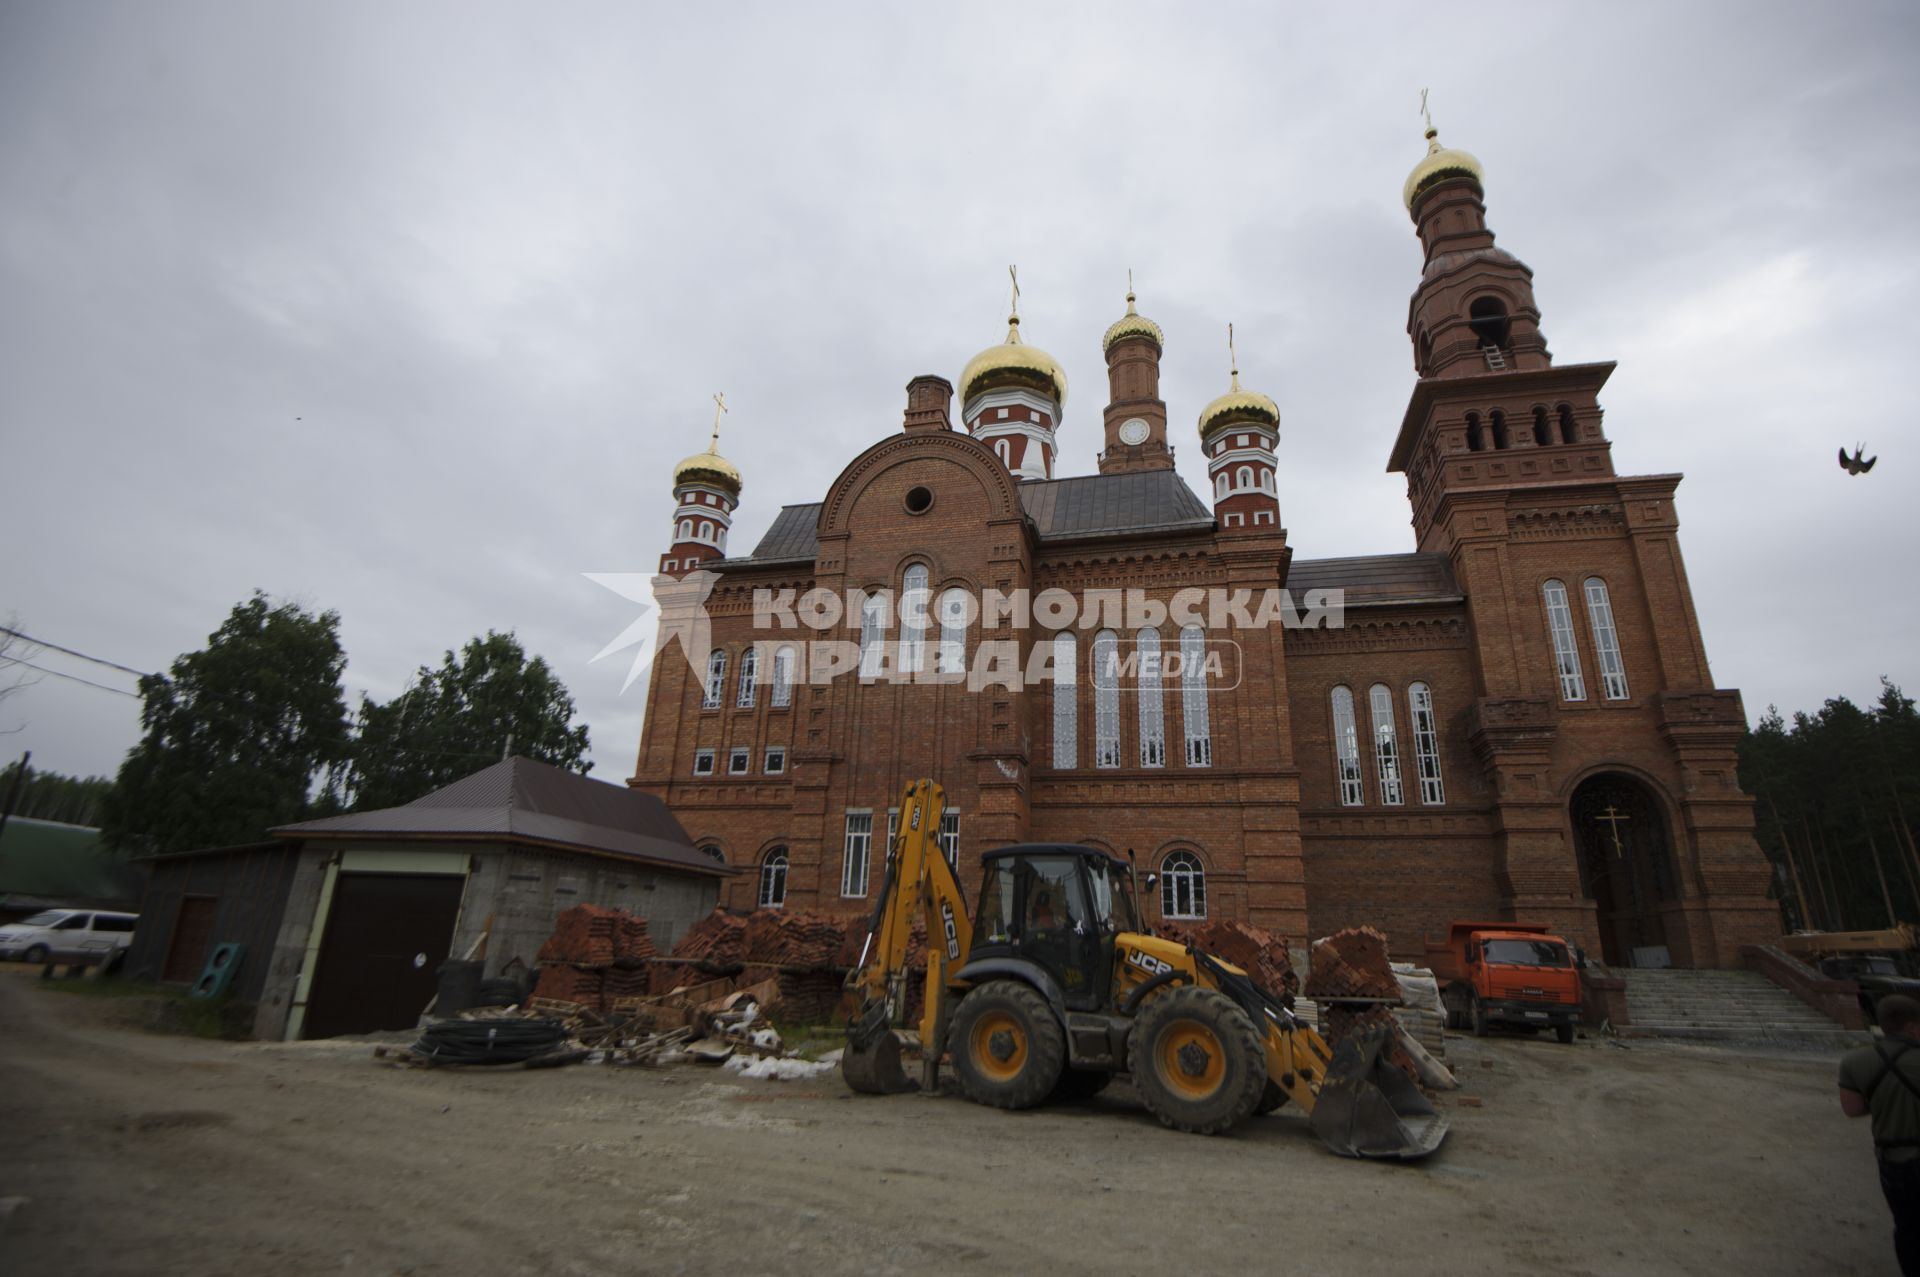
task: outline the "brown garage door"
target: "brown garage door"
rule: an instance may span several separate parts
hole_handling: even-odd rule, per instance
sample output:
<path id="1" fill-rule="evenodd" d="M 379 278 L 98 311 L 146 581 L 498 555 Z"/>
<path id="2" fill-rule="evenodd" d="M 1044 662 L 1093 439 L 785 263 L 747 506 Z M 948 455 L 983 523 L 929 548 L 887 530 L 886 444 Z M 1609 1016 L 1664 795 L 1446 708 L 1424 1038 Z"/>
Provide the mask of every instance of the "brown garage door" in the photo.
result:
<path id="1" fill-rule="evenodd" d="M 340 873 L 336 879 L 328 921 L 308 999 L 304 1037 L 317 1038 L 412 1027 L 438 988 L 438 968 L 447 958 L 465 881 L 464 876 Z"/>
<path id="2" fill-rule="evenodd" d="M 218 904 L 218 897 L 189 895 L 181 897 L 161 979 L 168 982 L 192 982 L 198 980 L 211 948 Z"/>

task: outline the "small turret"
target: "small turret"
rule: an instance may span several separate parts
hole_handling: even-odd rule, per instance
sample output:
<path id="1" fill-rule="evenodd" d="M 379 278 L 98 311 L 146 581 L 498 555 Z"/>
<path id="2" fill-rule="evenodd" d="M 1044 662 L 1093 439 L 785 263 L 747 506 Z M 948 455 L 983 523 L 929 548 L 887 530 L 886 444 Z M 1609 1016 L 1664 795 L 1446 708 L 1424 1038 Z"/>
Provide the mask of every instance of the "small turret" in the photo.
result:
<path id="1" fill-rule="evenodd" d="M 1103 337 L 1103 350 L 1109 371 L 1110 399 L 1105 411 L 1105 447 L 1099 458 L 1099 469 L 1102 474 L 1174 467 L 1173 452 L 1167 441 L 1165 404 L 1159 397 L 1159 368 L 1165 337 L 1159 325 L 1138 312 L 1130 274 L 1126 313 L 1109 327 Z"/>
<path id="2" fill-rule="evenodd" d="M 1221 530 L 1278 527 L 1277 466 L 1280 414 L 1276 403 L 1266 395 L 1241 388 L 1232 328 L 1229 324 L 1230 388 L 1203 408 L 1197 424 L 1213 490 L 1215 515 Z"/>
<path id="3" fill-rule="evenodd" d="M 716 409 L 709 449 L 678 462 L 673 473 L 675 504 L 672 545 L 661 557 L 660 570 L 663 575 L 680 576 L 707 560 L 725 557 L 727 536 L 742 488 L 742 478 L 737 466 L 718 454 L 717 443 L 722 414 L 728 410 L 722 394 L 715 394 Z"/>
<path id="4" fill-rule="evenodd" d="M 1025 343 L 1021 338 L 1017 278 L 1012 266 L 1009 274 L 1014 274 L 1013 301 L 1006 340 L 977 354 L 966 366 L 958 380 L 963 424 L 971 435 L 988 445 L 1017 479 L 1051 479 L 1057 454 L 1056 435 L 1066 397 L 1066 376 L 1057 361 L 1045 351 Z"/>

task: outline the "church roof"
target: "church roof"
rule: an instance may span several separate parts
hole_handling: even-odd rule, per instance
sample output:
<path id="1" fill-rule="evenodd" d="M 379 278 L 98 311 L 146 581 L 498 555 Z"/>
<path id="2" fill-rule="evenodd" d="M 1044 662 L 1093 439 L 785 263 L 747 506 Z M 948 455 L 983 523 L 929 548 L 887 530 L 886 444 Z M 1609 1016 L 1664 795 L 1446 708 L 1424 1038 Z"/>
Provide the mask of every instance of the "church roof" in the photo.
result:
<path id="1" fill-rule="evenodd" d="M 1018 491 L 1023 508 L 1043 542 L 1160 532 L 1208 530 L 1214 525 L 1213 513 L 1171 469 L 1021 482 Z M 813 559 L 818 551 L 816 528 L 822 503 L 785 506 L 747 558 L 708 562 L 707 567 L 745 567 Z"/>
<path id="2" fill-rule="evenodd" d="M 1437 601 L 1455 601 L 1463 597 L 1447 555 L 1431 553 L 1407 553 L 1292 561 L 1285 584 L 1298 605 L 1304 605 L 1304 591 L 1316 589 L 1342 589 L 1346 607 Z"/>

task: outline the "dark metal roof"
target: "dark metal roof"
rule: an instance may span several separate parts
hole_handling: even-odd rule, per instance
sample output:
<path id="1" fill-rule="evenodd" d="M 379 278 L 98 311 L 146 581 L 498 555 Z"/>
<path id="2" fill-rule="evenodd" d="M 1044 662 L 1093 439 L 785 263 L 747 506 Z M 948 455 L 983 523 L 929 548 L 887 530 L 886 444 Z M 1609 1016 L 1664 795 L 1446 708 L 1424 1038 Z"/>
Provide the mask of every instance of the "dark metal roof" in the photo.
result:
<path id="1" fill-rule="evenodd" d="M 1174 471 L 1169 469 L 1024 482 L 1019 487 L 1021 502 L 1043 541 L 1134 534 L 1146 532 L 1212 528 L 1212 511 L 1198 499 Z"/>
<path id="2" fill-rule="evenodd" d="M 812 560 L 817 552 L 817 522 L 823 503 L 785 506 L 749 556 L 749 561 L 762 562 L 793 560 Z"/>
<path id="3" fill-rule="evenodd" d="M 1454 601 L 1462 597 L 1447 556 L 1430 552 L 1292 561 L 1286 584 L 1297 604 L 1302 604 L 1305 590 L 1338 588 L 1344 591 L 1347 607 L 1421 601 Z"/>
<path id="4" fill-rule="evenodd" d="M 512 757 L 400 807 L 343 815 L 278 827 L 270 831 L 278 836 L 305 838 L 391 836 L 459 836 L 486 839 L 516 838 L 623 856 L 705 874 L 730 872 L 694 847 L 684 829 L 663 802 L 653 796 L 520 757 Z"/>

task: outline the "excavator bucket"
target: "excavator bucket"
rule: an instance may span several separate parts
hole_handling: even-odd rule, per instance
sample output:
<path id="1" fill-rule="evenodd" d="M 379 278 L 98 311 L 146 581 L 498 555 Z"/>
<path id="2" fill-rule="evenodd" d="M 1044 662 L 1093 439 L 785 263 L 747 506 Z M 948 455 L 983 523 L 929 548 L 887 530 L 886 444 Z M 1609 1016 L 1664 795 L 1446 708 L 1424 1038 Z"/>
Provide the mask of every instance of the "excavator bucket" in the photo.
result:
<path id="1" fill-rule="evenodd" d="M 906 1059 L 908 1044 L 901 1033 L 891 1030 L 882 1030 L 861 1047 L 849 1042 L 842 1054 L 841 1067 L 843 1078 L 853 1091 L 870 1094 L 895 1094 L 918 1090 L 918 1083 L 908 1075 Z"/>
<path id="2" fill-rule="evenodd" d="M 1415 1159 L 1431 1154 L 1444 1139 L 1449 1126 L 1403 1071 L 1382 1057 L 1392 1031 L 1381 1027 L 1343 1042 L 1335 1049 L 1327 1075 L 1323 1079 L 1310 1120 L 1313 1129 L 1333 1152 L 1349 1157 Z"/>

